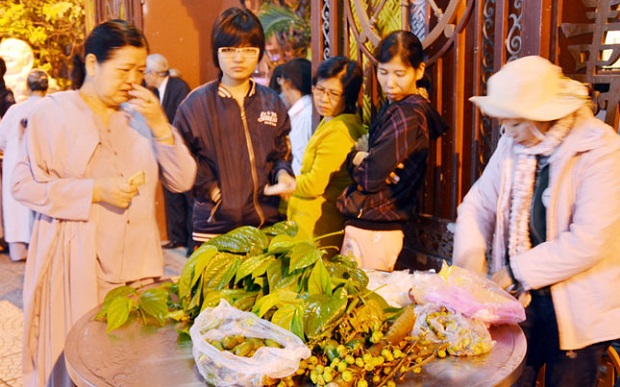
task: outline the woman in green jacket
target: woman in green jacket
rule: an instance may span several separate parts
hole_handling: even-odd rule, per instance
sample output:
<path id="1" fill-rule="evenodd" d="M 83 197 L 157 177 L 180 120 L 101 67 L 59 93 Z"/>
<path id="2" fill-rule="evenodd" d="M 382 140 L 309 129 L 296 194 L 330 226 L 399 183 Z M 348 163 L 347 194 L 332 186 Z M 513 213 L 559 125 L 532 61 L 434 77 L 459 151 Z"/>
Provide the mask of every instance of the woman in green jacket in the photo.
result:
<path id="1" fill-rule="evenodd" d="M 315 237 L 338 231 L 343 229 L 344 219 L 336 207 L 336 201 L 341 192 L 352 182 L 345 165 L 347 155 L 361 136 L 367 132 L 356 109 L 363 76 L 361 66 L 345 57 L 339 56 L 328 59 L 320 64 L 314 77 L 312 90 L 315 109 L 323 118 L 308 143 L 303 157 L 300 174 L 296 176 L 297 189 L 289 200 L 287 212 L 288 218 L 298 223 L 300 236 Z M 342 234 L 319 240 L 321 247 L 333 246 L 339 248 L 342 243 Z"/>

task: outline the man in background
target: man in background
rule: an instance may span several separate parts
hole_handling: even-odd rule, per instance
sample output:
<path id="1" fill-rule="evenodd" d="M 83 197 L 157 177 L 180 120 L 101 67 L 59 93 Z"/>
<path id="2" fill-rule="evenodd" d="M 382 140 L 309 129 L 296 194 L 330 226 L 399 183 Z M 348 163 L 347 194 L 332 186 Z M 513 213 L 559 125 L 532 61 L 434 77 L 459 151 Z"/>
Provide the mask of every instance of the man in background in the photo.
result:
<path id="1" fill-rule="evenodd" d="M 290 118 L 291 124 L 290 140 L 293 159 L 292 166 L 295 175 L 299 175 L 304 152 L 307 144 L 313 133 L 312 120 L 312 103 L 311 62 L 304 58 L 295 58 L 282 65 L 279 83 L 281 87 L 280 95 L 288 109 L 288 114 Z"/>
<path id="2" fill-rule="evenodd" d="M 172 123 L 179 105 L 190 91 L 190 87 L 180 76 L 180 72 L 169 67 L 167 59 L 160 54 L 155 53 L 148 56 L 144 80 L 147 86 L 152 89 L 159 98 L 161 104 L 170 123 Z M 191 254 L 192 220 L 193 197 L 191 191 L 183 193 L 174 193 L 163 187 L 168 242 L 163 245 L 163 249 L 171 249 L 181 247 L 188 247 L 187 255 Z"/>

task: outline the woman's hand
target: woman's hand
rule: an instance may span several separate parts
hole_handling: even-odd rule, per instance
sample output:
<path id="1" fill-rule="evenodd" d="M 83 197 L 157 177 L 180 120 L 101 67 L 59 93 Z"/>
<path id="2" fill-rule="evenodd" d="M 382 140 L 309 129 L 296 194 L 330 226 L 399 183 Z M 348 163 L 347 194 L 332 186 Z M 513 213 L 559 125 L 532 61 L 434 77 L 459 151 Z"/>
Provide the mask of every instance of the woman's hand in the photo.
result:
<path id="1" fill-rule="evenodd" d="M 277 184 L 273 185 L 267 185 L 264 189 L 264 195 L 268 196 L 279 195 L 282 199 L 287 200 L 294 192 L 296 188 L 296 179 L 283 170 L 277 174 Z"/>
<path id="2" fill-rule="evenodd" d="M 127 102 L 131 107 L 143 115 L 147 124 L 151 130 L 153 136 L 156 141 L 169 144 L 174 144 L 174 138 L 171 127 L 168 122 L 167 118 L 156 96 L 148 89 L 137 84 L 133 84 L 134 89 L 128 92 L 133 97 Z"/>
<path id="3" fill-rule="evenodd" d="M 491 279 L 499 285 L 503 289 L 507 291 L 511 291 L 516 285 L 510 275 L 508 268 L 506 266 L 500 270 L 492 275 Z"/>
<path id="4" fill-rule="evenodd" d="M 352 161 L 353 165 L 357 167 L 358 166 L 361 164 L 364 159 L 368 156 L 368 152 L 362 151 L 358 151 L 355 155 Z"/>
<path id="5" fill-rule="evenodd" d="M 404 169 L 404 165 L 403 163 L 399 163 L 396 167 L 394 171 L 390 172 L 390 175 L 386 178 L 385 183 L 394 185 L 396 184 L 400 181 L 400 177 L 397 173 L 398 170 L 400 170 Z"/>
<path id="6" fill-rule="evenodd" d="M 119 208 L 124 209 L 128 208 L 133 198 L 137 195 L 138 191 L 136 186 L 127 182 L 123 179 L 115 177 L 96 179 L 94 180 L 92 203 L 104 202 Z"/>

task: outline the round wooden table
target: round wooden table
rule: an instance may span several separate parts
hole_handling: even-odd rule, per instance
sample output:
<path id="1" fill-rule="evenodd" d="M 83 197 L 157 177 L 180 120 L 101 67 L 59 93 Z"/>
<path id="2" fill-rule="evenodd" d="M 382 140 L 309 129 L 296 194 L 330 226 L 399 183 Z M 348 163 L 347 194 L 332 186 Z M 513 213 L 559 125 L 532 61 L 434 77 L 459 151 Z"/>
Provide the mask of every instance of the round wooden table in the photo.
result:
<path id="1" fill-rule="evenodd" d="M 205 382 L 196 370 L 192 352 L 191 341 L 179 343 L 175 325 L 169 324 L 162 327 L 146 326 L 136 320 L 108 334 L 106 334 L 106 323 L 93 320 L 100 308 L 96 308 L 80 319 L 71 330 L 66 341 L 65 354 L 66 366 L 71 377 L 78 386 L 204 386 Z M 491 336 L 496 343 L 490 354 L 474 357 L 455 357 L 451 356 L 431 362 L 425 366 L 420 374 L 412 374 L 398 386 L 509 386 L 519 376 L 526 351 L 526 341 L 523 333 L 517 325 L 504 325 L 491 328 Z"/>

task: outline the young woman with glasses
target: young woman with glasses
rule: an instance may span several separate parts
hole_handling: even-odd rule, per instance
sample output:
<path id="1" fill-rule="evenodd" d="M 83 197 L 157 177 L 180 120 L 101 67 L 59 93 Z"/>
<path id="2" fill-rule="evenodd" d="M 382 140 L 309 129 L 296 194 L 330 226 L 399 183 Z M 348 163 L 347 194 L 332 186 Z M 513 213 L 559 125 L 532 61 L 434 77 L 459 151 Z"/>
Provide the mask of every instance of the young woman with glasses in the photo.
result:
<path id="1" fill-rule="evenodd" d="M 221 14 L 213 25 L 211 42 L 214 64 L 221 70 L 218 79 L 198 87 L 180 105 L 173 124 L 178 127 L 198 163 L 198 169 L 194 192 L 195 198 L 193 214 L 193 240 L 196 245 L 242 225 L 267 226 L 283 219 L 278 209 L 280 202 L 278 195 L 287 195 L 295 190 L 295 180 L 291 165 L 291 157 L 288 139 L 290 123 L 286 107 L 276 92 L 255 82 L 251 77 L 263 53 L 265 44 L 264 32 L 257 17 L 248 10 L 232 7 Z"/>
<path id="2" fill-rule="evenodd" d="M 320 64 L 313 80 L 312 94 L 315 107 L 322 119 L 307 145 L 303 157 L 300 174 L 297 175 L 297 189 L 288 202 L 287 216 L 299 224 L 299 232 L 308 237 L 314 237 L 341 230 L 344 225 L 344 219 L 336 207 L 337 196 L 352 182 L 346 169 L 345 162 L 347 155 L 354 147 L 356 141 L 366 132 L 357 109 L 357 103 L 362 82 L 362 70 L 357 63 L 341 56 L 328 59 Z M 336 252 L 342 243 L 342 235 L 319 240 L 322 246 L 332 246 Z"/>

